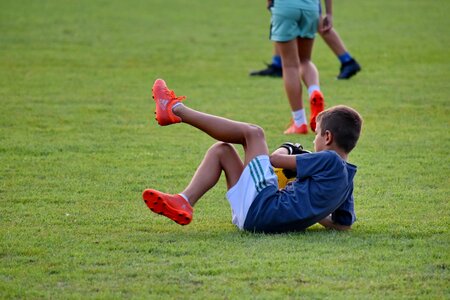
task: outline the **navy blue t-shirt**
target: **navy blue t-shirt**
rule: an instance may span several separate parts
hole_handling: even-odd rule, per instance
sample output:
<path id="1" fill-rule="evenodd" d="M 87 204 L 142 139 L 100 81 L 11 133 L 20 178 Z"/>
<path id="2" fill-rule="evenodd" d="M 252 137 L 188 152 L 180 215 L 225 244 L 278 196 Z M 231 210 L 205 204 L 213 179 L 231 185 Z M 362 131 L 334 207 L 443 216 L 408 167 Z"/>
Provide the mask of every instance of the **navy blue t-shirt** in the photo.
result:
<path id="1" fill-rule="evenodd" d="M 244 225 L 244 230 L 259 232 L 283 232 L 303 230 L 331 214 L 334 221 L 342 225 L 352 225 L 355 220 L 353 196 L 353 179 L 357 169 L 355 165 L 350 164 L 341 158 L 336 152 L 327 150 L 315 153 L 300 154 L 296 156 L 297 179 L 279 191 L 276 186 L 269 186 L 260 192 L 250 207 Z"/>

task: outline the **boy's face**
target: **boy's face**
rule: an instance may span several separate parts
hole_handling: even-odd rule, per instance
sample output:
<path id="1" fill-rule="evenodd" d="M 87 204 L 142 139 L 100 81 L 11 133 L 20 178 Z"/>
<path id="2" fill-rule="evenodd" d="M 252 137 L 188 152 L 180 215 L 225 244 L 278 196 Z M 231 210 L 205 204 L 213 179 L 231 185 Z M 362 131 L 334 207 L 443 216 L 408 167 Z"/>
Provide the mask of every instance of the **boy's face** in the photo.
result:
<path id="1" fill-rule="evenodd" d="M 325 150 L 326 141 L 325 140 L 326 135 L 321 136 L 321 125 L 319 121 L 316 125 L 316 135 L 314 141 L 313 140 L 315 152 L 319 152 L 320 151 Z"/>

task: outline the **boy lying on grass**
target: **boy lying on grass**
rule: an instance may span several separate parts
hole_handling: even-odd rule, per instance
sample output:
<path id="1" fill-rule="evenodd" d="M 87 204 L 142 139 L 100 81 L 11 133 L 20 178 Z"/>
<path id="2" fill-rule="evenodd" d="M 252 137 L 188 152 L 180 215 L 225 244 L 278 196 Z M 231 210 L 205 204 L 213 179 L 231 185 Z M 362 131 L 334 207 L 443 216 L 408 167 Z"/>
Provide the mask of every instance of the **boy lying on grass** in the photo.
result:
<path id="1" fill-rule="evenodd" d="M 203 113 L 189 108 L 181 102 L 186 97 L 177 97 L 173 91 L 168 89 L 164 80 L 156 79 L 152 91 L 156 107 L 156 119 L 161 126 L 182 122 L 197 128 L 219 141 L 210 147 L 188 186 L 180 194 L 168 194 L 152 189 L 146 189 L 143 193 L 143 198 L 146 204 L 153 212 L 161 214 L 182 225 L 190 224 L 193 216 L 193 207 L 200 198 L 219 181 L 222 170 L 225 174 L 227 185 L 227 197 L 232 209 L 232 221 L 239 229 L 255 232 L 277 233 L 304 230 L 317 222 L 329 229 L 348 230 L 355 220 L 353 197 L 353 179 L 358 167 L 347 162 L 349 153 L 355 147 L 361 133 L 362 119 L 358 112 L 348 106 L 336 106 L 323 111 L 316 118 L 315 152 L 296 155 L 300 150 L 298 146 L 286 142 L 270 155 L 263 129 L 255 125 L 235 121 Z M 273 167 L 296 170 L 297 174 L 295 181 L 280 190 Z M 242 144 L 245 154 L 243 162 L 232 144 Z"/>

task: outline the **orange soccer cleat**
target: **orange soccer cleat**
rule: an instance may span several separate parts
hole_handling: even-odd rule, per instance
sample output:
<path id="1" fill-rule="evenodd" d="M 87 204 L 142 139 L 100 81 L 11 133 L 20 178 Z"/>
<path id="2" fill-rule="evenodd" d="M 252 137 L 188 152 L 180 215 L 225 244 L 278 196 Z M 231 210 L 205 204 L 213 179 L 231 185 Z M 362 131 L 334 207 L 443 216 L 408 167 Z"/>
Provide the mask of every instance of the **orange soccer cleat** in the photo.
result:
<path id="1" fill-rule="evenodd" d="M 158 78 L 154 83 L 152 90 L 152 95 L 154 100 L 156 104 L 155 112 L 157 121 L 159 125 L 164 126 L 172 124 L 181 122 L 181 119 L 172 112 L 173 105 L 185 99 L 187 97 L 183 96 L 177 97 L 173 91 L 168 88 L 164 80 Z"/>
<path id="2" fill-rule="evenodd" d="M 310 108 L 311 112 L 310 119 L 310 126 L 313 132 L 315 132 L 316 126 L 316 118 L 318 114 L 324 110 L 324 106 L 325 106 L 323 94 L 320 91 L 316 90 L 311 94 L 310 101 Z"/>
<path id="3" fill-rule="evenodd" d="M 306 124 L 303 124 L 299 126 L 296 126 L 294 122 L 292 120 L 289 126 L 284 132 L 284 134 L 306 134 L 308 133 L 308 129 Z"/>
<path id="4" fill-rule="evenodd" d="M 159 191 L 150 189 L 146 189 L 143 193 L 143 199 L 149 209 L 158 214 L 161 214 L 181 225 L 185 225 L 189 224 L 192 220 L 193 209 L 191 205 L 180 195 L 176 195 L 166 194 Z"/>

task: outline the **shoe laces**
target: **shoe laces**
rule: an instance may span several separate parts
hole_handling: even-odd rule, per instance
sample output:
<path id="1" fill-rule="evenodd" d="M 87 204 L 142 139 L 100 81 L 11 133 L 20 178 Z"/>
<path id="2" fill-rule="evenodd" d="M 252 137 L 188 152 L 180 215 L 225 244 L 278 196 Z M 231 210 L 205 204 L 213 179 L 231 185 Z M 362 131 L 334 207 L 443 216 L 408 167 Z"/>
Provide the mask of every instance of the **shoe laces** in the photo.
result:
<path id="1" fill-rule="evenodd" d="M 169 99 L 174 100 L 182 101 L 187 98 L 185 97 L 187 96 L 176 96 L 176 95 L 173 90 L 166 89 L 166 94 L 171 98 Z"/>

